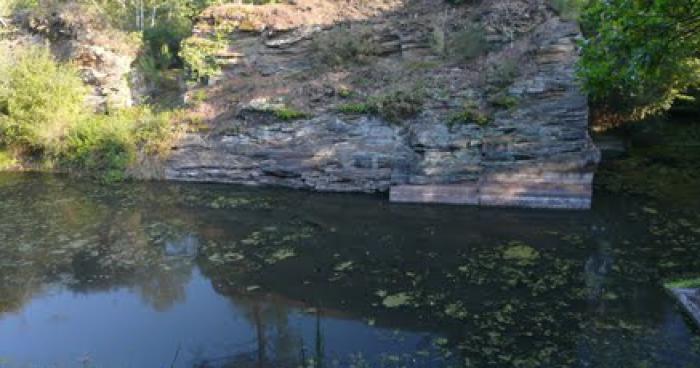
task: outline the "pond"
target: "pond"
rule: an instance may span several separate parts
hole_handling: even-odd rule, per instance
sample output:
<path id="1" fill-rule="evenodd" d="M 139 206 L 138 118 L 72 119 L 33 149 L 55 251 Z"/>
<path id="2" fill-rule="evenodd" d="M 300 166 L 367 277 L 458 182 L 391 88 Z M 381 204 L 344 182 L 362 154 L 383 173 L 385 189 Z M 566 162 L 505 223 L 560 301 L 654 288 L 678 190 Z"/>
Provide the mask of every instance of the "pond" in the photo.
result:
<path id="1" fill-rule="evenodd" d="M 383 198 L 364 195 L 322 194 L 276 189 L 164 183 L 130 183 L 106 186 L 67 177 L 36 174 L 0 174 L 0 367 L 577 367 L 700 367 L 700 332 L 663 290 L 662 280 L 700 271 L 700 205 L 695 195 L 653 197 L 620 192 L 625 185 L 612 175 L 623 169 L 614 167 L 597 188 L 592 211 L 549 211 L 390 204 Z M 691 192 L 699 186 L 687 185 L 696 176 L 681 182 Z"/>

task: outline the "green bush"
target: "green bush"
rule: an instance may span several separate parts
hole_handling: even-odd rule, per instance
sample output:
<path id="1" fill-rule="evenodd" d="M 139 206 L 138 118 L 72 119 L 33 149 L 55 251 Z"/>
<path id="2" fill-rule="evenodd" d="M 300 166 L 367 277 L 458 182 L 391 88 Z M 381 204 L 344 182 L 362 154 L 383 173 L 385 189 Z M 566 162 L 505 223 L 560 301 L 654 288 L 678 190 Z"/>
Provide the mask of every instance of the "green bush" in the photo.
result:
<path id="1" fill-rule="evenodd" d="M 19 148 L 32 153 L 50 153 L 60 151 L 63 137 L 77 122 L 84 118 L 87 112 L 85 105 L 87 90 L 73 66 L 56 63 L 47 48 L 32 47 L 16 51 L 11 55 L 7 54 L 0 61 L 0 141 L 3 145 Z"/>
<path id="2" fill-rule="evenodd" d="M 178 56 L 182 40 L 190 36 L 191 32 L 192 24 L 190 20 L 185 18 L 175 18 L 166 23 L 161 23 L 154 27 L 148 28 L 143 31 L 143 37 L 145 53 L 154 59 L 158 69 L 167 69 L 174 66 L 178 66 L 182 63 Z"/>
<path id="3" fill-rule="evenodd" d="M 700 44 L 700 2 L 668 0 L 641 1 L 612 0 L 608 1 L 591 1 L 584 9 L 581 20 L 587 38 L 582 44 L 582 54 L 578 66 L 578 75 L 593 104 L 631 120 L 636 120 L 668 110 L 678 98 L 682 98 L 686 90 L 700 85 L 700 59 L 698 55 Z"/>
<path id="4" fill-rule="evenodd" d="M 134 162 L 139 151 L 154 155 L 162 153 L 167 148 L 172 131 L 169 113 L 154 113 L 147 106 L 116 111 L 108 115 L 95 115 L 81 121 L 71 130 L 66 138 L 66 145 L 59 157 L 60 164 L 69 168 L 88 173 L 107 182 L 119 181 L 125 179 L 127 170 Z"/>
<path id="5" fill-rule="evenodd" d="M 60 154 L 61 164 L 68 167 L 88 172 L 109 182 L 123 180 L 128 166 L 135 158 L 135 146 L 130 127 L 122 121 L 106 115 L 102 117 L 94 117 L 85 120 L 70 132 L 68 136 L 66 149 Z"/>
<path id="6" fill-rule="evenodd" d="M 469 61 L 485 53 L 488 49 L 488 44 L 485 32 L 481 26 L 477 25 L 474 25 L 457 32 L 450 37 L 448 45 L 447 53 L 460 61 Z"/>
<path id="7" fill-rule="evenodd" d="M 493 65 L 488 69 L 486 75 L 487 83 L 492 87 L 498 89 L 502 89 L 512 84 L 519 74 L 518 65 L 518 61 L 513 59 L 506 59 L 499 62 L 499 64 Z"/>
<path id="8" fill-rule="evenodd" d="M 398 90 L 387 94 L 372 98 L 370 102 L 376 112 L 383 118 L 390 122 L 397 123 L 414 116 L 422 111 L 425 97 L 425 95 L 422 89 L 415 89 L 410 91 L 404 90 Z"/>
<path id="9" fill-rule="evenodd" d="M 365 63 L 373 56 L 377 55 L 379 51 L 379 46 L 370 27 L 362 25 L 356 25 L 352 26 L 341 26 L 319 34 L 314 38 L 311 46 L 311 50 L 317 61 L 324 65 L 333 66 L 345 65 L 355 63 Z"/>
<path id="10" fill-rule="evenodd" d="M 480 111 L 476 105 L 472 103 L 467 103 L 462 110 L 454 113 L 448 117 L 447 125 L 451 127 L 456 125 L 463 124 L 475 124 L 480 126 L 484 126 L 488 125 L 491 121 L 490 117 L 484 113 Z"/>
<path id="11" fill-rule="evenodd" d="M 181 48 L 179 54 L 183 61 L 188 71 L 191 78 L 195 80 L 205 79 L 214 76 L 220 72 L 220 68 L 216 61 L 215 54 L 225 48 L 225 41 L 217 39 L 208 39 L 196 37 L 190 37 L 182 42 Z"/>
<path id="12" fill-rule="evenodd" d="M 133 163 L 139 152 L 151 155 L 161 154 L 166 151 L 173 135 L 170 113 L 155 113 L 145 106 L 112 111 L 108 114 L 94 114 L 84 102 L 88 92 L 72 66 L 57 63 L 46 49 L 32 47 L 5 56 L 0 62 L 0 144 L 5 147 L 2 166 L 7 166 L 9 162 L 15 162 L 18 156 L 32 155 L 47 162 L 56 162 L 62 167 L 87 172 L 106 181 L 125 179 L 127 168 Z"/>

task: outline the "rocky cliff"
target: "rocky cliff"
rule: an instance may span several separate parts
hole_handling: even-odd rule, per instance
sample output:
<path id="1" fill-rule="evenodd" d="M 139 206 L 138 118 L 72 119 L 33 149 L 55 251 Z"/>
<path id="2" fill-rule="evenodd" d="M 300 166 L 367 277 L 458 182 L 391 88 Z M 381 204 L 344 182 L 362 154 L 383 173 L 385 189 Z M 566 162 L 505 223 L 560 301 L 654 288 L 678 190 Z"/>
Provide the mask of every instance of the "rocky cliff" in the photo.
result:
<path id="1" fill-rule="evenodd" d="M 56 58 L 63 62 L 69 62 L 76 65 L 84 82 L 92 89 L 87 102 L 100 112 L 113 108 L 129 107 L 141 100 L 143 82 L 134 65 L 141 43 L 134 37 L 110 27 L 93 9 L 74 3 L 67 3 L 28 13 L 21 12 L 4 21 L 0 25 L 0 48 L 5 51 L 33 44 L 40 45 L 48 45 Z"/>
<path id="2" fill-rule="evenodd" d="M 428 202 L 558 208 L 589 208 L 591 201 L 591 183 L 599 155 L 588 134 L 588 111 L 586 97 L 579 91 L 574 74 L 580 32 L 576 23 L 561 18 L 541 0 L 485 0 L 477 4 L 453 6 L 436 0 L 370 1 L 297 0 L 275 5 L 226 5 L 208 9 L 199 18 L 193 37 L 185 42 L 208 68 L 208 86 L 189 91 L 190 103 L 203 114 L 206 123 L 200 130 L 186 135 L 167 162 L 166 177 L 172 180 L 278 185 L 324 191 L 389 192 L 392 202 Z"/>

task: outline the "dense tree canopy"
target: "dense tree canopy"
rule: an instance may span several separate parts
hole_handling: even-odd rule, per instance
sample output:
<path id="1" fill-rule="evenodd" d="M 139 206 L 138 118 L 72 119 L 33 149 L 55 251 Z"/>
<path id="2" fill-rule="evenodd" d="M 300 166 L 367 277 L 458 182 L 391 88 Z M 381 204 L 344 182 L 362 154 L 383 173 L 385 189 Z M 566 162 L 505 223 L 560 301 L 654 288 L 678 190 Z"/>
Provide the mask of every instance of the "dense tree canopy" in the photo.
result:
<path id="1" fill-rule="evenodd" d="M 582 18 L 583 25 L 588 34 L 583 49 L 583 54 L 580 66 L 580 73 L 586 89 L 596 103 L 612 107 L 634 118 L 639 118 L 665 110 L 690 87 L 697 86 L 700 81 L 700 0 L 592 0 L 585 9 Z"/>

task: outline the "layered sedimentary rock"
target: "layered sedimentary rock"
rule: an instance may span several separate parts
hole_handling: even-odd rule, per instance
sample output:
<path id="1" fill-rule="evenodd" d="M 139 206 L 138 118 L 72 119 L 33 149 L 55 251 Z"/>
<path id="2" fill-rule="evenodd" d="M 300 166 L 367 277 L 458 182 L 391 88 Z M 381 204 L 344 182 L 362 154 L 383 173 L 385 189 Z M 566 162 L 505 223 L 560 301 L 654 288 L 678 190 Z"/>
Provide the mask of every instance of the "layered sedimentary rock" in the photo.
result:
<path id="1" fill-rule="evenodd" d="M 278 185 L 324 191 L 389 192 L 391 200 L 399 202 L 428 202 L 558 208 L 589 208 L 593 174 L 600 155 L 588 135 L 588 101 L 577 86 L 574 73 L 580 32 L 576 23 L 559 18 L 543 1 L 516 1 L 486 1 L 478 7 L 452 7 L 436 1 L 388 3 L 365 12 L 327 9 L 320 16 L 302 2 L 267 6 L 239 5 L 213 9 L 203 14 L 194 38 L 223 37 L 227 43 L 209 56 L 221 67 L 218 74 L 209 78 L 210 87 L 202 89 L 214 97 L 204 102 L 207 111 L 216 110 L 203 131 L 191 132 L 176 146 L 164 172 L 168 180 Z M 322 40 L 334 34 L 370 37 L 370 58 L 321 68 L 324 50 L 336 46 Z M 398 90 L 411 91 L 421 88 L 421 99 L 402 102 L 420 105 L 397 121 L 378 109 L 362 108 Z M 478 55 L 450 57 L 456 47 L 469 47 L 470 32 L 482 32 L 486 50 Z M 292 107 L 305 112 L 289 120 L 279 113 Z M 414 109 L 399 104 L 399 113 Z M 349 113 L 351 104 L 360 114 Z"/>

